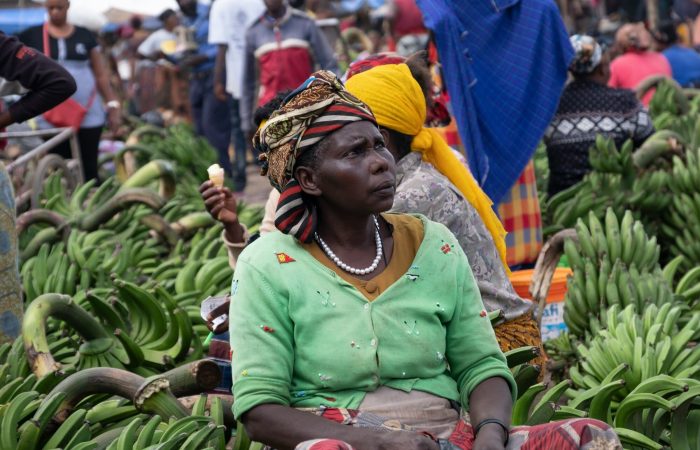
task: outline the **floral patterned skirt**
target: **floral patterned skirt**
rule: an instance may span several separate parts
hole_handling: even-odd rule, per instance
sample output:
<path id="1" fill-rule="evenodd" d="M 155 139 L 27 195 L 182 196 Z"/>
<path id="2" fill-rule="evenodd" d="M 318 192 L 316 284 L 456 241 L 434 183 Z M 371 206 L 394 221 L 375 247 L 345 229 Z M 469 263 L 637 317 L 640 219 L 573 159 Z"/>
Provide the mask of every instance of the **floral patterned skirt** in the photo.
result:
<path id="1" fill-rule="evenodd" d="M 507 450 L 543 450 L 547 449 L 568 450 L 621 450 L 622 446 L 617 436 L 609 425 L 595 419 L 570 419 L 534 426 L 519 426 L 511 428 Z M 364 413 L 360 411 L 337 408 L 327 408 L 315 411 L 318 415 L 335 422 L 357 427 L 399 430 L 395 421 L 387 421 L 373 414 Z M 438 440 L 441 450 L 471 450 L 474 442 L 474 435 L 472 425 L 463 417 L 458 423 L 452 435 L 447 439 Z M 342 441 L 331 439 L 318 439 L 302 442 L 297 446 L 295 450 L 353 450 L 352 446 Z"/>

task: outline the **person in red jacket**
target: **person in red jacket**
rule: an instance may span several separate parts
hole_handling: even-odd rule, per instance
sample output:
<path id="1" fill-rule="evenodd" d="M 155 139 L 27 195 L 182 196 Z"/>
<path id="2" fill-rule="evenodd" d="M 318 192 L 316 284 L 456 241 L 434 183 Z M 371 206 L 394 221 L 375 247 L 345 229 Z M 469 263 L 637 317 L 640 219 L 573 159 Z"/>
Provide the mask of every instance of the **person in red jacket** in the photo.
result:
<path id="1" fill-rule="evenodd" d="M 290 7 L 285 0 L 265 0 L 266 12 L 247 30 L 246 39 L 240 109 L 241 127 L 248 136 L 252 138 L 253 124 L 252 117 L 254 109 L 268 102 L 280 91 L 296 88 L 309 77 L 316 67 L 338 73 L 338 66 L 332 50 L 325 37 L 312 18 L 301 12 Z"/>

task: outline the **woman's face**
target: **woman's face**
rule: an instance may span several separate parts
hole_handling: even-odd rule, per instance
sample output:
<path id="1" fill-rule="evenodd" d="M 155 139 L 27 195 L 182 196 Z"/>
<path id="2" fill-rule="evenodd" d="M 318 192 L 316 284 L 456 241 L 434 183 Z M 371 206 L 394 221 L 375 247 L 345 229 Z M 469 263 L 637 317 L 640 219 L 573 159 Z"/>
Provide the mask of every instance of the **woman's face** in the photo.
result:
<path id="1" fill-rule="evenodd" d="M 51 24 L 56 26 L 60 26 L 65 24 L 67 20 L 67 12 L 70 4 L 68 0 L 46 0 L 45 5 Z"/>
<path id="2" fill-rule="evenodd" d="M 347 125 L 329 136 L 322 143 L 313 177 L 316 190 L 310 194 L 320 197 L 322 202 L 353 214 L 362 214 L 377 213 L 389 210 L 393 204 L 396 180 L 394 159 L 386 147 L 383 136 L 375 125 L 368 121 L 362 121 Z"/>

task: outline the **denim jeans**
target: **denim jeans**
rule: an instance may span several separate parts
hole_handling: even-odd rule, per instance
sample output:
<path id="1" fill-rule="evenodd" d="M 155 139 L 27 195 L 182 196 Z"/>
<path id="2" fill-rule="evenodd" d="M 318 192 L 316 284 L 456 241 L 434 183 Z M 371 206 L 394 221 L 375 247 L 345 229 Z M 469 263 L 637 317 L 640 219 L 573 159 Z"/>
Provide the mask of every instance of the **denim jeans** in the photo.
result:
<path id="1" fill-rule="evenodd" d="M 215 97 L 213 85 L 213 70 L 205 73 L 194 73 L 190 81 L 190 90 L 189 94 L 196 133 L 206 138 L 209 143 L 217 150 L 219 162 L 228 177 L 233 177 L 232 168 L 228 150 L 231 138 L 230 121 L 230 110 L 228 101 L 220 101 Z"/>
<path id="2" fill-rule="evenodd" d="M 241 191 L 245 189 L 247 180 L 246 175 L 246 168 L 247 150 L 249 145 L 241 128 L 241 123 L 239 109 L 239 100 L 235 98 L 231 98 L 230 105 L 230 121 L 231 143 L 234 148 L 233 173 L 234 190 Z"/>

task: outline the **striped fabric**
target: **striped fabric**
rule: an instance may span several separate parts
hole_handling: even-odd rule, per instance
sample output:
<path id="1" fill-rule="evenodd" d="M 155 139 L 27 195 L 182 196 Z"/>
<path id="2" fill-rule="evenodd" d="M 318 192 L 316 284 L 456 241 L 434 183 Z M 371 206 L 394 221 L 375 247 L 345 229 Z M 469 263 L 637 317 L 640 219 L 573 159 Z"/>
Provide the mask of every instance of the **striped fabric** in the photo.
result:
<path id="1" fill-rule="evenodd" d="M 256 134 L 254 144 L 261 153 L 262 167 L 262 174 L 267 175 L 271 183 L 281 194 L 275 217 L 275 225 L 282 232 L 293 236 L 302 242 L 307 243 L 312 241 L 317 219 L 314 203 L 305 197 L 300 186 L 292 176 L 296 161 L 305 151 L 309 150 L 329 135 L 350 123 L 366 120 L 376 124 L 376 120 L 366 105 L 346 91 L 341 83 L 333 73 L 319 70 L 287 97 L 282 105 Z"/>
<path id="2" fill-rule="evenodd" d="M 506 194 L 498 208 L 498 213 L 507 232 L 506 241 L 507 248 L 506 255 L 508 265 L 512 268 L 524 265 L 534 264 L 542 247 L 542 235 L 541 214 L 537 190 L 536 180 L 533 161 L 531 159 L 513 186 Z"/>
<path id="3" fill-rule="evenodd" d="M 296 180 L 292 179 L 282 192 L 275 215 L 275 226 L 284 233 L 292 235 L 302 242 L 309 243 L 313 238 L 313 232 L 316 228 L 317 221 L 316 210 L 312 206 L 305 204 L 302 190 Z"/>

